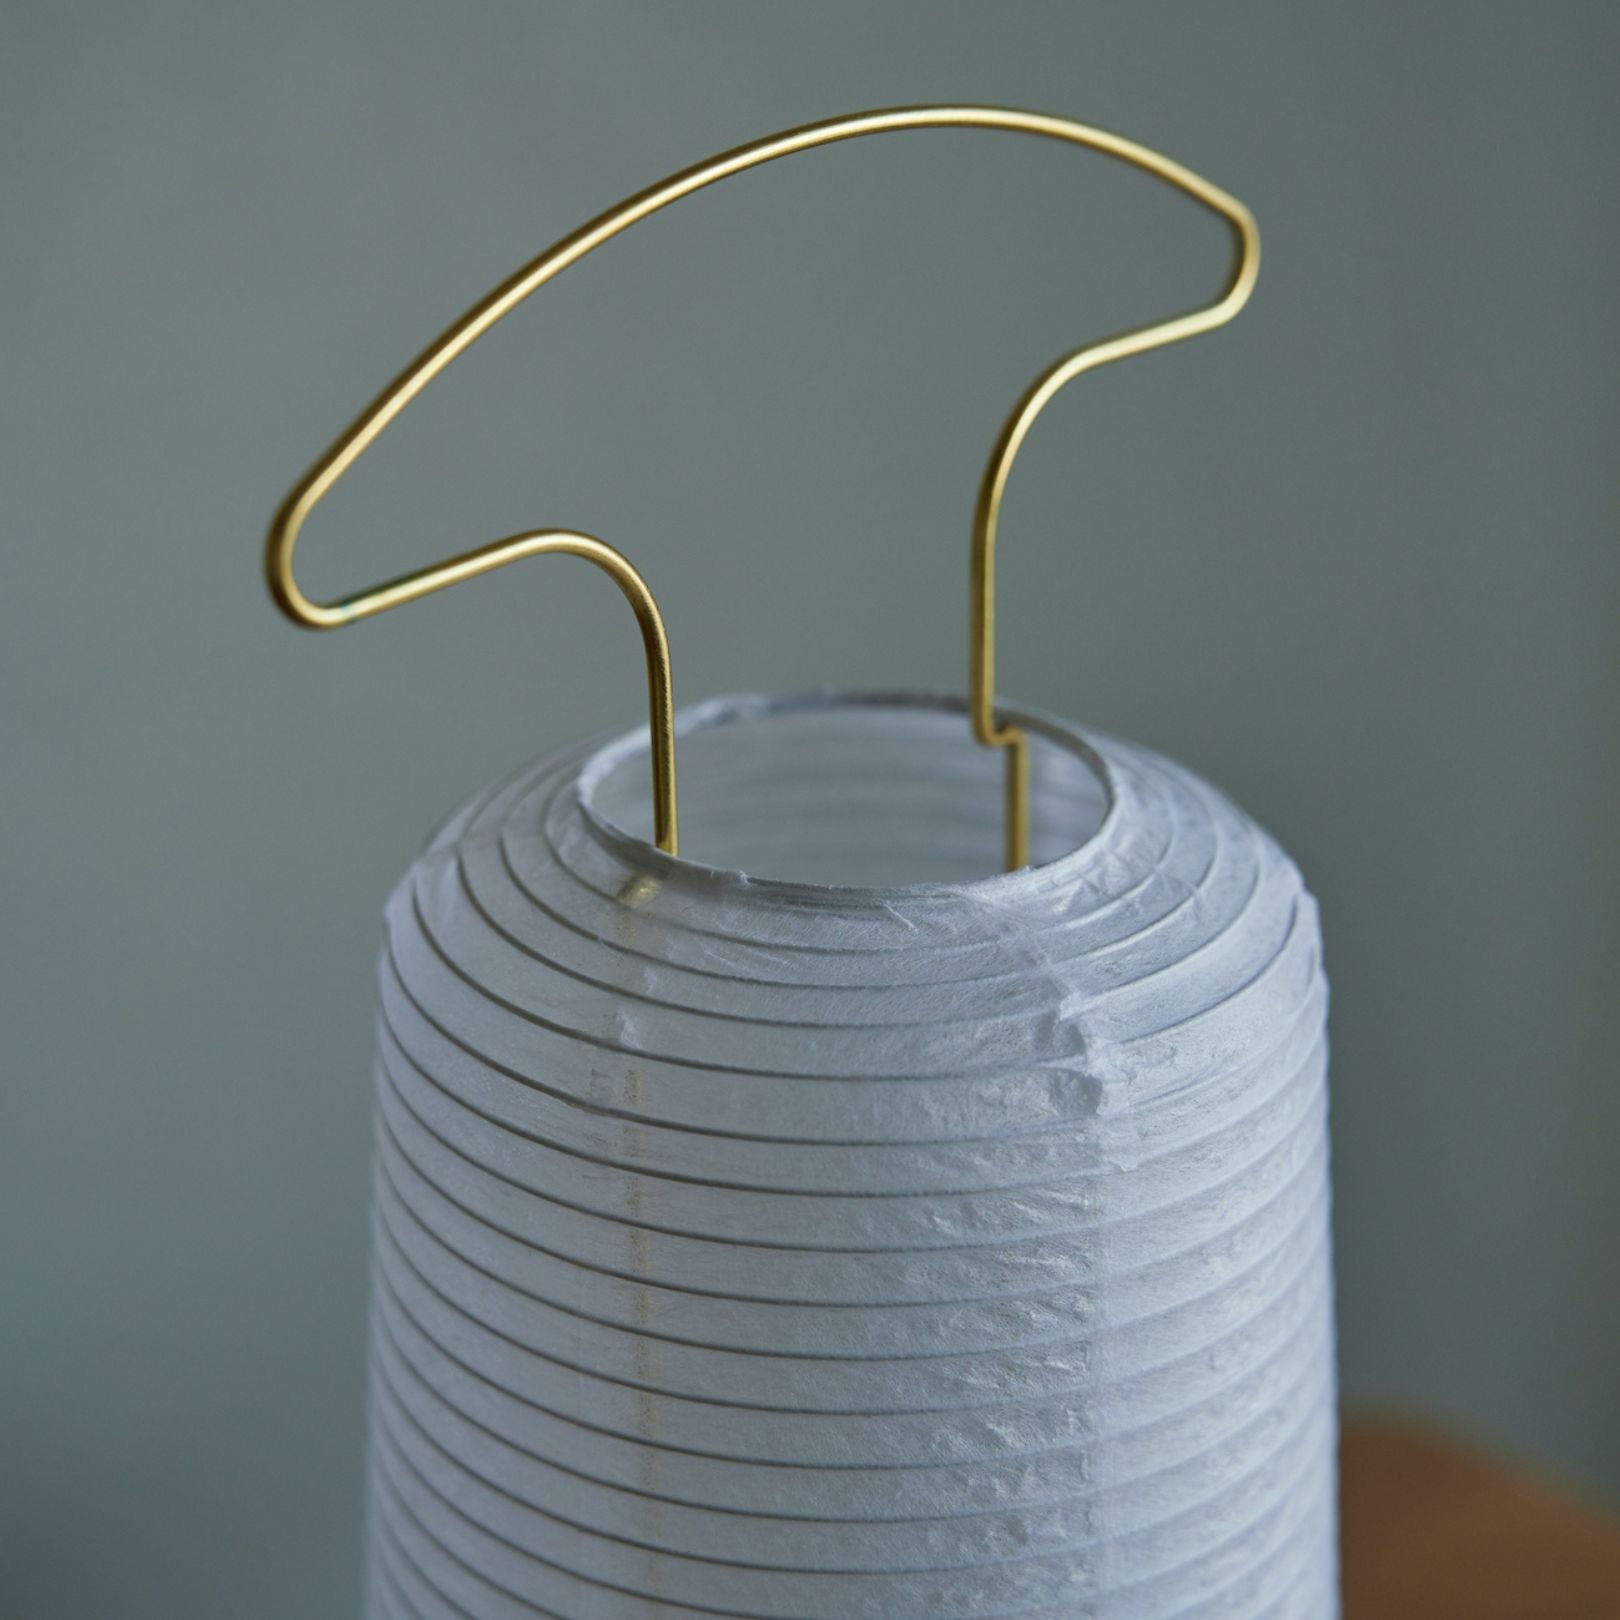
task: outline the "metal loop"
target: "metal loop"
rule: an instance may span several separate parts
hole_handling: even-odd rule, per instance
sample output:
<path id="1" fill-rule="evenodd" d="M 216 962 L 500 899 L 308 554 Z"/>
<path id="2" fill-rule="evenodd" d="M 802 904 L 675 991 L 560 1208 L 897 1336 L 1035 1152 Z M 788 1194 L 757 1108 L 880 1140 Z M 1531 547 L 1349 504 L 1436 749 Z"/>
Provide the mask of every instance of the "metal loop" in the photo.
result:
<path id="1" fill-rule="evenodd" d="M 994 704 L 994 554 L 1001 501 L 1016 456 L 1040 411 L 1066 384 L 1087 370 L 1217 328 L 1237 314 L 1249 297 L 1259 266 L 1259 238 L 1252 216 L 1240 202 L 1169 158 L 1119 136 L 1054 116 L 991 106 L 924 106 L 878 111 L 814 123 L 742 145 L 649 187 L 570 234 L 499 286 L 423 351 L 358 417 L 287 496 L 270 526 L 265 559 L 268 584 L 276 604 L 295 622 L 310 629 L 338 628 L 527 556 L 560 551 L 584 557 L 609 573 L 637 613 L 646 655 L 656 840 L 670 855 L 678 851 L 673 704 L 667 638 L 653 595 L 629 561 L 599 539 L 572 531 L 540 530 L 509 537 L 327 604 L 310 600 L 293 575 L 293 553 L 304 522 L 337 481 L 416 395 L 469 346 L 548 281 L 620 232 L 681 198 L 737 173 L 797 152 L 871 134 L 939 127 L 983 128 L 1044 137 L 1103 152 L 1169 183 L 1224 219 L 1234 231 L 1235 261 L 1227 286 L 1215 303 L 1081 348 L 1058 360 L 1030 385 L 999 433 L 980 486 L 973 522 L 970 619 L 970 711 L 974 734 L 983 745 L 1007 749 L 1005 860 L 1010 870 L 1028 861 L 1028 745 L 1024 732 L 997 719 Z"/>

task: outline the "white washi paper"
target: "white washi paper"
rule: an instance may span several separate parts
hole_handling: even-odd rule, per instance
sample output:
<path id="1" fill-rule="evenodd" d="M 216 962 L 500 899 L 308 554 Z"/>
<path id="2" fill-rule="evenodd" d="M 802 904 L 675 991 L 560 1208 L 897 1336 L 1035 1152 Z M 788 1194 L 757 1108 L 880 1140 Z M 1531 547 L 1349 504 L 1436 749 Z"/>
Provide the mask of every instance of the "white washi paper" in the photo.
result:
<path id="1" fill-rule="evenodd" d="M 645 734 L 544 761 L 472 801 L 434 839 L 390 901 L 381 973 L 369 1605 L 373 1616 L 923 1620 L 1334 1616 L 1337 1612 L 1324 986 L 1316 909 L 1291 862 L 1260 829 L 1205 783 L 1158 756 L 1032 715 L 1032 868 L 1000 876 L 1001 757 L 972 745 L 960 707 L 942 699 L 827 695 L 713 701 L 682 718 L 682 861 L 648 845 Z"/>

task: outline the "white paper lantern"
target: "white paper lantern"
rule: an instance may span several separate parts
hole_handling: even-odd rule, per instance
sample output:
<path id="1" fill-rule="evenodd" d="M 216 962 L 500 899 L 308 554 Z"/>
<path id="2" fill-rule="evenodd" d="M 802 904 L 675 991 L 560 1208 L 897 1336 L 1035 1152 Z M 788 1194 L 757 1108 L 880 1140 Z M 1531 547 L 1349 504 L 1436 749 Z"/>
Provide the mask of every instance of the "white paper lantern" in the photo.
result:
<path id="1" fill-rule="evenodd" d="M 717 700 L 682 718 L 683 852 L 676 861 L 646 843 L 645 734 L 544 761 L 474 800 L 434 839 L 392 898 L 381 978 L 370 1610 L 375 1616 L 746 1617 L 763 1620 L 1334 1615 L 1334 1412 L 1322 979 L 1316 909 L 1293 866 L 1262 831 L 1198 778 L 1146 751 L 1017 714 L 1033 740 L 1032 867 L 1000 876 L 1001 770 L 949 700 L 821 696 Z"/>

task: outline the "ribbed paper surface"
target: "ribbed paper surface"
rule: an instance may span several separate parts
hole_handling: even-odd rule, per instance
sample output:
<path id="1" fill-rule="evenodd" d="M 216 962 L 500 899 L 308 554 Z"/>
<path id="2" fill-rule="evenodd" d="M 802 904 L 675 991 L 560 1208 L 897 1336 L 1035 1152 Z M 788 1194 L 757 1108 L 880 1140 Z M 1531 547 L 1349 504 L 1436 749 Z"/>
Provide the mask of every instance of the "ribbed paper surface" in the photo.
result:
<path id="1" fill-rule="evenodd" d="M 1315 908 L 1293 866 L 1261 830 L 1203 782 L 1153 754 L 1035 719 L 1034 870 L 997 877 L 1001 759 L 970 744 L 961 715 L 931 701 L 730 699 L 693 712 L 682 730 L 683 863 L 670 862 L 632 836 L 645 812 L 644 754 L 631 742 L 546 760 L 468 805 L 431 844 L 392 897 L 381 973 L 370 1611 L 376 1616 L 939 1620 L 1334 1615 L 1333 1372 L 1325 1108 L 1324 988 Z"/>

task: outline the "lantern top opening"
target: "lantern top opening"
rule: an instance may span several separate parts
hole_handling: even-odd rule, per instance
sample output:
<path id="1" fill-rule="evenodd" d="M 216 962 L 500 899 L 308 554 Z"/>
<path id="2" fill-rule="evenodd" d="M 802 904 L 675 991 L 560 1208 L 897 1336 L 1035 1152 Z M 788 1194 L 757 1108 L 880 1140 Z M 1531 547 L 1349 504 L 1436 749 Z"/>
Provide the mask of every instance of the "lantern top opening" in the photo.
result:
<path id="1" fill-rule="evenodd" d="M 1044 883 L 1085 853 L 1112 812 L 1115 795 L 1107 763 L 1071 726 L 1042 714 L 1016 714 L 1031 739 L 1031 866 L 1013 874 L 1001 871 L 1004 780 L 999 760 L 976 744 L 960 696 L 826 690 L 811 693 L 724 696 L 680 710 L 676 725 L 684 762 L 682 854 L 675 859 L 652 847 L 651 811 L 645 788 L 648 733 L 642 726 L 588 755 L 578 772 L 577 793 L 584 819 L 594 832 L 651 876 L 673 869 L 705 870 L 754 884 L 803 892 L 915 892 L 925 888 Z"/>

